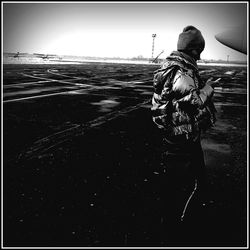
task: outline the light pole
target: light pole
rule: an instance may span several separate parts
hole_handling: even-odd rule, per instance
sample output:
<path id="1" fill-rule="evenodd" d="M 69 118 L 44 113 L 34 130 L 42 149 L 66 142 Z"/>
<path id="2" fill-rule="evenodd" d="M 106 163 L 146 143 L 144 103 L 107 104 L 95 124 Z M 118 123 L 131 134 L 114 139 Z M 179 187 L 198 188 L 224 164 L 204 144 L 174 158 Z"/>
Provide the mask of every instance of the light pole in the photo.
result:
<path id="1" fill-rule="evenodd" d="M 154 42 L 156 35 L 157 34 L 152 34 L 153 41 L 152 44 L 152 59 L 153 61 L 154 48 Z"/>

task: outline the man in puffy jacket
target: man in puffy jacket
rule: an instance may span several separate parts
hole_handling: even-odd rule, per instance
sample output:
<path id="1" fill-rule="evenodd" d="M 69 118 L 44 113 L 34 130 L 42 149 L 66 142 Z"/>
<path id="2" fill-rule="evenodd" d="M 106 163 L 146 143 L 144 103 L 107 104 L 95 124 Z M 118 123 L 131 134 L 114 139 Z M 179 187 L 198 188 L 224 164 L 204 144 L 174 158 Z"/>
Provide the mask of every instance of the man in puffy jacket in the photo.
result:
<path id="1" fill-rule="evenodd" d="M 212 102 L 213 90 L 212 81 L 204 83 L 199 75 L 198 68 L 196 61 L 200 59 L 200 54 L 204 50 L 205 44 L 204 38 L 199 30 L 192 26 L 187 26 L 179 36 L 177 47 L 177 51 L 173 51 L 162 66 L 162 67 L 154 72 L 154 92 L 152 100 L 152 111 L 153 121 L 162 132 L 164 145 L 162 176 L 162 180 L 160 183 L 160 195 L 163 202 L 163 213 L 169 213 L 169 218 L 183 218 L 191 194 L 194 189 L 198 189 L 203 199 L 205 196 L 207 185 L 203 152 L 201 147 L 200 136 L 202 130 L 204 131 L 213 125 L 215 121 L 215 108 Z M 188 190 L 189 183 L 192 183 L 192 189 L 185 193 L 183 190 Z"/>

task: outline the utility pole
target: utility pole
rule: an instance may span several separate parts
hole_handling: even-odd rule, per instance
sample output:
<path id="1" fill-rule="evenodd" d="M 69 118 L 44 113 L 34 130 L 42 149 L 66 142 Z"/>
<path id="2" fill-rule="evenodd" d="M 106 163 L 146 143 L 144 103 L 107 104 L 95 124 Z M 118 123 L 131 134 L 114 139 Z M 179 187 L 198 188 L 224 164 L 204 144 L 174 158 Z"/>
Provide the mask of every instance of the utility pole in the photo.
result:
<path id="1" fill-rule="evenodd" d="M 153 57 L 154 51 L 154 42 L 156 35 L 157 34 L 152 34 L 153 41 L 152 44 L 152 61 L 154 57 L 154 55 Z"/>

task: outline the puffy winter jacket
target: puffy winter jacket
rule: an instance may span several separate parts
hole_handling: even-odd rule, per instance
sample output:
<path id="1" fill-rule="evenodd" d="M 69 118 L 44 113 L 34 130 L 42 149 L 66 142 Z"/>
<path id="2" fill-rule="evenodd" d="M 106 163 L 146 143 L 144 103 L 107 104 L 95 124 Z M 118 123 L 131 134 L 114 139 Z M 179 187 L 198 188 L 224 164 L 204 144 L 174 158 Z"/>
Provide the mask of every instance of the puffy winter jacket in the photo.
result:
<path id="1" fill-rule="evenodd" d="M 213 88 L 202 81 L 199 75 L 196 62 L 189 56 L 181 52 L 173 52 L 167 59 L 160 69 L 154 72 L 154 92 L 152 100 L 152 114 L 154 123 L 161 129 L 163 129 L 166 136 L 186 135 L 187 138 L 197 138 L 201 129 L 205 130 L 213 125 L 215 121 L 215 109 L 211 99 L 213 94 Z"/>

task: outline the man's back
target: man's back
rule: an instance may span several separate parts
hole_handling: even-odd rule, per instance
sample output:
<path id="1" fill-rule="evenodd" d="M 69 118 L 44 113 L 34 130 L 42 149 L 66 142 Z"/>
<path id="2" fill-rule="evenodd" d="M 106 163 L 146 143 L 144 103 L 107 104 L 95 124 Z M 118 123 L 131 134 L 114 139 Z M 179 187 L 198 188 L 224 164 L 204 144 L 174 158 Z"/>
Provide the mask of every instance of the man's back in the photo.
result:
<path id="1" fill-rule="evenodd" d="M 154 77 L 154 83 L 155 91 L 152 100 L 152 108 L 153 120 L 159 128 L 164 130 L 167 137 L 171 137 L 180 135 L 184 135 L 188 138 L 197 138 L 200 132 L 200 129 L 205 129 L 204 125 L 208 126 L 208 127 L 212 125 L 212 118 L 214 115 L 210 109 L 206 105 L 210 100 L 213 93 L 213 88 L 204 84 L 199 75 L 197 66 L 193 59 L 184 53 L 178 52 L 173 52 L 167 59 L 167 61 L 160 70 L 156 71 Z"/>

